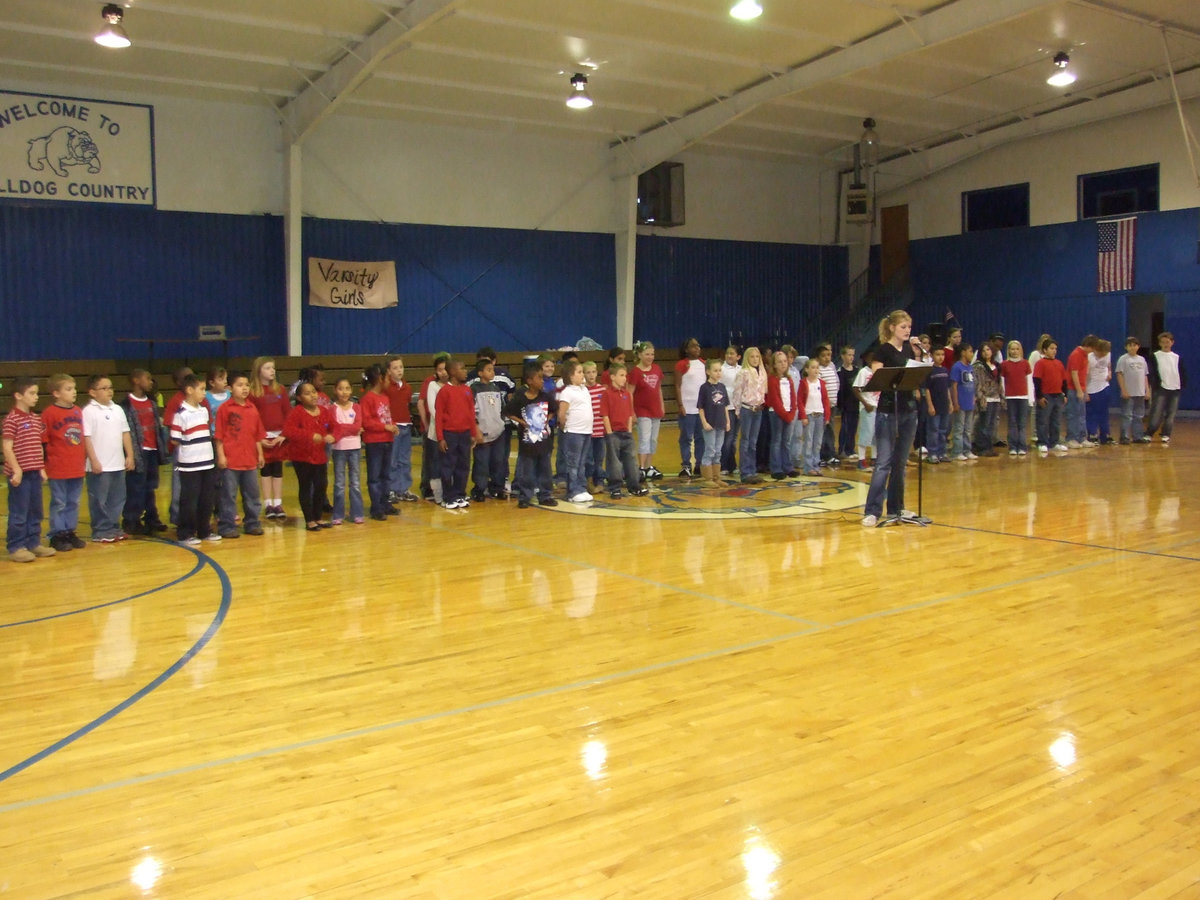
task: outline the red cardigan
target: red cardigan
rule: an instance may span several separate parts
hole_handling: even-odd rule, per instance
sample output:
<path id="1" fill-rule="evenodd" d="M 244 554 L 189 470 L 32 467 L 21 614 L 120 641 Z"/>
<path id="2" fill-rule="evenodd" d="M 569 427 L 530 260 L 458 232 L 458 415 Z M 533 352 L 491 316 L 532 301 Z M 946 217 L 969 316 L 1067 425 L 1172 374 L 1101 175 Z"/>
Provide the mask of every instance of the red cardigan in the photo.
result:
<path id="1" fill-rule="evenodd" d="M 771 374 L 767 378 L 767 388 L 765 398 L 765 403 L 778 417 L 786 422 L 794 421 L 797 416 L 797 401 L 795 388 L 790 378 L 786 375 L 781 377 Z M 782 403 L 782 390 L 786 390 L 791 400 L 791 409 L 784 411 Z"/>
<path id="2" fill-rule="evenodd" d="M 797 400 L 797 410 L 802 421 L 807 421 L 806 409 L 809 393 L 809 380 L 805 378 L 800 381 Z M 829 423 L 831 419 L 831 407 L 826 386 L 823 381 L 817 380 L 820 387 L 825 424 Z"/>
<path id="3" fill-rule="evenodd" d="M 314 436 L 332 434 L 336 423 L 330 408 L 318 407 L 318 415 L 313 416 L 302 406 L 296 406 L 290 411 L 284 424 L 283 433 L 287 439 L 284 445 L 288 451 L 288 458 L 294 462 L 303 462 L 322 465 L 326 462 L 326 445 L 324 441 L 318 442 L 314 440 Z"/>

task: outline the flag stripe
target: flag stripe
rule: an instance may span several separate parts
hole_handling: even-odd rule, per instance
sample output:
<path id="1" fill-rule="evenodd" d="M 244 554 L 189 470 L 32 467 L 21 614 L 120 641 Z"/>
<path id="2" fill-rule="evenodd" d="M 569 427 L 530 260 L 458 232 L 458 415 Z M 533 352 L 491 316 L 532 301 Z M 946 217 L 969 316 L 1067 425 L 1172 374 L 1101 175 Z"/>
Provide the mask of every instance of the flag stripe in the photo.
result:
<path id="1" fill-rule="evenodd" d="M 1097 292 L 1129 291 L 1133 289 L 1134 265 L 1134 247 L 1136 228 L 1136 216 L 1121 219 L 1097 222 L 1098 274 Z"/>

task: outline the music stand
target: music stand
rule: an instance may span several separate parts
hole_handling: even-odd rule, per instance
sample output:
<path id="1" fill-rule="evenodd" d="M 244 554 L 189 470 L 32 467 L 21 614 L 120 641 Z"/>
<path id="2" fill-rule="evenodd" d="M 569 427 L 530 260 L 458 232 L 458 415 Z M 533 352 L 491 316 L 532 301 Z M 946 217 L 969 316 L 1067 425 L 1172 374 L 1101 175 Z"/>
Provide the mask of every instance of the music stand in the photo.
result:
<path id="1" fill-rule="evenodd" d="M 892 465 L 907 465 L 907 450 L 903 459 L 897 460 L 895 452 L 898 448 L 899 430 L 899 411 L 898 392 L 903 391 L 914 391 L 922 387 L 928 379 L 932 369 L 932 365 L 914 365 L 901 367 L 882 367 L 875 372 L 861 390 L 868 391 L 890 391 L 893 395 L 894 423 L 894 452 Z M 931 519 L 923 516 L 923 468 L 921 456 L 918 452 L 918 510 L 916 516 L 904 517 L 895 514 L 880 522 L 880 526 L 897 522 L 927 526 L 932 523 Z"/>

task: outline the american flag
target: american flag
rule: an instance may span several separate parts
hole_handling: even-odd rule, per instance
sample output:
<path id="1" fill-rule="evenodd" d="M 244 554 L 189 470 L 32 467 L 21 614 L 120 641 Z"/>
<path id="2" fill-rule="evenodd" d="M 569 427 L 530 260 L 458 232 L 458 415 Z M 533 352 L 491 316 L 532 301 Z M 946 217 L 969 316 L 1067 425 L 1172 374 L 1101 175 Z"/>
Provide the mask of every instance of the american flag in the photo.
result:
<path id="1" fill-rule="evenodd" d="M 1098 292 L 1129 291 L 1133 289 L 1134 267 L 1134 251 L 1136 224 L 1136 217 L 1129 217 L 1098 222 Z"/>

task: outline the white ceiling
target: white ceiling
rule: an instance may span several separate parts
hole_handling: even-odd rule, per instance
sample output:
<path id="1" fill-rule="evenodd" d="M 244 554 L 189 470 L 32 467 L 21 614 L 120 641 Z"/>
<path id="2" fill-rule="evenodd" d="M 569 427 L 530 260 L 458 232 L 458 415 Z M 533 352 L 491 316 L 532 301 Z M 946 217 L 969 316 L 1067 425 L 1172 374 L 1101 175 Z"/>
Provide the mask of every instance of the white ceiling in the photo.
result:
<path id="1" fill-rule="evenodd" d="M 494 130 L 513 130 L 612 142 L 631 169 L 645 168 L 689 146 L 750 158 L 844 166 L 866 116 L 875 117 L 885 157 L 917 152 L 1116 95 L 1165 78 L 1170 66 L 1187 77 L 1185 96 L 1200 94 L 1200 0 L 904 0 L 762 0 L 764 15 L 746 24 L 727 15 L 732 0 L 156 0 L 130 0 L 124 24 L 134 43 L 128 50 L 104 50 L 90 40 L 102 23 L 97 0 L 1 0 L 0 5 L 0 87 L 10 81 L 71 85 L 275 106 L 301 136 L 331 113 Z M 574 71 L 588 73 L 595 106 L 584 112 L 564 106 Z M 1068 90 L 1045 84 L 1058 50 L 1066 50 L 1080 79 Z"/>

